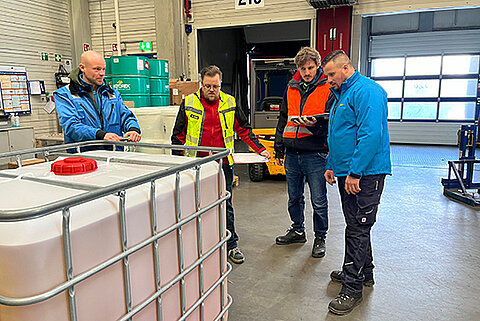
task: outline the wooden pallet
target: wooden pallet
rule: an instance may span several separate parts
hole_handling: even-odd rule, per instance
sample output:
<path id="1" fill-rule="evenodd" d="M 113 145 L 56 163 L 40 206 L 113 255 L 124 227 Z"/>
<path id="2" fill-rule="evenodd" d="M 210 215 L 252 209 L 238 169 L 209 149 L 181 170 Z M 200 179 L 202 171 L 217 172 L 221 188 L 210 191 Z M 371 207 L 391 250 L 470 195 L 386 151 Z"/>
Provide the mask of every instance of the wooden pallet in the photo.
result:
<path id="1" fill-rule="evenodd" d="M 23 160 L 22 162 L 22 166 L 25 166 L 37 164 L 45 162 L 45 160 L 44 159 L 40 159 L 34 158 L 36 159 Z M 14 162 L 10 162 L 8 163 L 8 167 L 9 169 L 13 169 L 18 168 L 17 162 L 15 160 Z"/>

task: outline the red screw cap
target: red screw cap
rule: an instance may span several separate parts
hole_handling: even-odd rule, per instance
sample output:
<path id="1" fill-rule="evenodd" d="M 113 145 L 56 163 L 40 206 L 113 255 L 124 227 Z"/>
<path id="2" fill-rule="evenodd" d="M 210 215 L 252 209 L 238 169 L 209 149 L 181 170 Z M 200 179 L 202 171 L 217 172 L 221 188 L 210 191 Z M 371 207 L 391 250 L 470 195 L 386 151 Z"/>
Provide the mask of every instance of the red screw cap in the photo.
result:
<path id="1" fill-rule="evenodd" d="M 51 172 L 53 172 L 57 175 L 74 175 L 87 173 L 95 171 L 98 168 L 97 163 L 94 159 L 85 158 L 81 157 L 71 157 L 52 163 L 51 168 Z"/>

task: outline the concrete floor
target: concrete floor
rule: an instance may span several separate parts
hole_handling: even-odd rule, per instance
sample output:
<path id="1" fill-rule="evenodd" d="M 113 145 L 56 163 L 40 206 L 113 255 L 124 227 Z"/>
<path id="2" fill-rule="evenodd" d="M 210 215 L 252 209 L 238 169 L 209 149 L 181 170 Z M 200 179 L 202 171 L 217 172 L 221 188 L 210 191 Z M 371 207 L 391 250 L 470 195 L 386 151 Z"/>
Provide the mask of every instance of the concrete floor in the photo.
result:
<path id="1" fill-rule="evenodd" d="M 446 161 L 458 158 L 457 148 L 453 147 L 433 147 L 392 145 L 393 175 L 387 178 L 377 220 L 372 233 L 376 285 L 372 288 L 364 288 L 364 302 L 347 316 L 339 317 L 328 312 L 328 303 L 340 291 L 340 285 L 330 282 L 329 272 L 342 266 L 344 242 L 343 238 L 345 226 L 336 185 L 328 188 L 329 210 L 329 232 L 327 238 L 327 255 L 322 259 L 315 259 L 310 256 L 313 236 L 310 201 L 307 202 L 306 224 L 308 242 L 303 245 L 277 246 L 274 241 L 276 236 L 284 233 L 290 224 L 287 209 L 286 181 L 278 178 L 270 178 L 262 182 L 253 183 L 249 180 L 246 165 L 238 165 L 235 170 L 241 182 L 234 190 L 234 202 L 237 231 L 240 237 L 239 245 L 246 257 L 246 263 L 235 266 L 229 278 L 229 291 L 234 301 L 229 311 L 229 321 L 263 320 L 267 321 L 366 320 L 480 320 L 480 213 L 474 209 L 447 199 L 442 194 L 441 178 L 447 175 Z"/>

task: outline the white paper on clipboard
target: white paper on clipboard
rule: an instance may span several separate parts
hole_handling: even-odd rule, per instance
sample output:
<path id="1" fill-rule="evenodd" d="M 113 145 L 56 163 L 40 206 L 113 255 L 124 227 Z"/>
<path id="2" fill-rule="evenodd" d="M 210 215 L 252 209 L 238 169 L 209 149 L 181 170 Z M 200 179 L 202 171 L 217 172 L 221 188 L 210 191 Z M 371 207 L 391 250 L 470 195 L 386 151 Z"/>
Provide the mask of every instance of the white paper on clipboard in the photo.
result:
<path id="1" fill-rule="evenodd" d="M 235 164 L 241 164 L 260 163 L 264 163 L 269 162 L 267 158 L 256 153 L 232 153 L 232 157 Z"/>

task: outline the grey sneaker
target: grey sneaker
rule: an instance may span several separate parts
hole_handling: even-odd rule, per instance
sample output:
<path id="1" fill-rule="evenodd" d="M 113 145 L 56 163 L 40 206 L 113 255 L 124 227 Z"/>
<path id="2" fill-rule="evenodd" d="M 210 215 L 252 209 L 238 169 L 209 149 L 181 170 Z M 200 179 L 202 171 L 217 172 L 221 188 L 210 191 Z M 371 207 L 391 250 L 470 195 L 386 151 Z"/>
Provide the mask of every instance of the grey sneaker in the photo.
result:
<path id="1" fill-rule="evenodd" d="M 342 271 L 338 270 L 335 270 L 331 272 L 330 277 L 332 281 L 338 283 L 342 283 Z M 366 275 L 365 278 L 364 282 L 363 280 L 363 285 L 368 287 L 372 287 L 375 283 L 374 278 L 373 280 L 373 275 L 369 276 Z"/>
<path id="2" fill-rule="evenodd" d="M 228 251 L 228 257 L 233 263 L 240 264 L 244 262 L 245 260 L 245 258 L 243 254 L 238 247 L 236 247 Z"/>
<path id="3" fill-rule="evenodd" d="M 315 237 L 315 238 L 312 250 L 312 257 L 317 258 L 321 258 L 325 256 L 326 251 L 325 242 L 325 238 L 321 237 Z"/>
<path id="4" fill-rule="evenodd" d="M 296 243 L 305 243 L 306 241 L 306 236 L 305 231 L 301 232 L 297 231 L 292 228 L 290 228 L 285 235 L 280 236 L 276 237 L 276 244 L 280 245 L 284 245 Z"/>
<path id="5" fill-rule="evenodd" d="M 347 314 L 353 310 L 356 306 L 362 302 L 362 296 L 356 298 L 350 295 L 348 295 L 344 293 L 340 293 L 337 297 L 330 302 L 328 307 L 329 311 L 335 314 L 339 315 L 343 315 Z"/>

